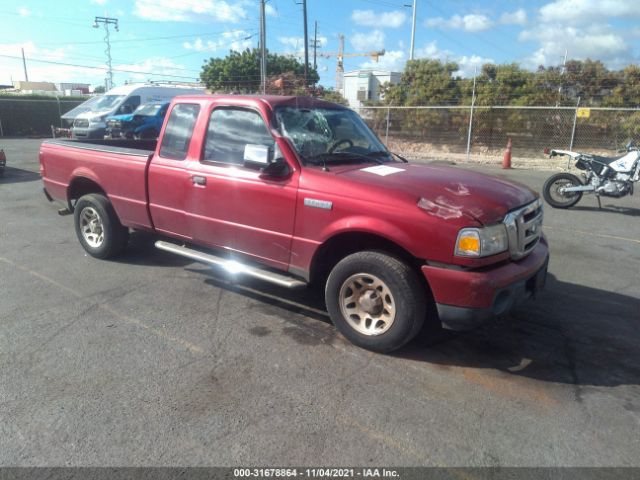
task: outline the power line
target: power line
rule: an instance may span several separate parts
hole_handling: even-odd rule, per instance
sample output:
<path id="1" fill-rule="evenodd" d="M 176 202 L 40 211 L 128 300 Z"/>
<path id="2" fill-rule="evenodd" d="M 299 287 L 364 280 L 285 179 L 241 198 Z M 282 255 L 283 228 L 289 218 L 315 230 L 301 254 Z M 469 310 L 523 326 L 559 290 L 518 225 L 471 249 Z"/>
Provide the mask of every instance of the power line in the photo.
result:
<path id="1" fill-rule="evenodd" d="M 228 34 L 244 32 L 250 33 L 257 31 L 254 27 L 253 29 L 215 32 L 209 32 L 189 34 L 155 37 L 144 37 L 133 39 L 123 39 L 110 41 L 113 43 L 131 43 L 146 42 L 150 40 L 166 40 L 180 38 L 200 37 L 217 36 Z M 40 43 L 40 45 L 85 45 L 98 44 L 103 42 L 97 41 L 73 42 L 66 41 L 68 42 L 56 42 Z"/>
<path id="2" fill-rule="evenodd" d="M 84 65 L 61 62 L 30 58 L 29 61 L 32 62 L 56 65 L 79 68 L 100 70 L 104 71 L 109 69 L 107 67 Z M 115 68 L 111 70 L 115 72 L 138 74 L 144 75 L 161 76 L 174 78 L 191 79 L 197 79 L 197 77 L 176 75 L 171 74 L 157 73 L 134 70 Z M 0 57 L 21 60 L 21 56 L 8 55 L 0 54 Z M 172 67 L 167 67 L 168 69 L 172 69 Z"/>

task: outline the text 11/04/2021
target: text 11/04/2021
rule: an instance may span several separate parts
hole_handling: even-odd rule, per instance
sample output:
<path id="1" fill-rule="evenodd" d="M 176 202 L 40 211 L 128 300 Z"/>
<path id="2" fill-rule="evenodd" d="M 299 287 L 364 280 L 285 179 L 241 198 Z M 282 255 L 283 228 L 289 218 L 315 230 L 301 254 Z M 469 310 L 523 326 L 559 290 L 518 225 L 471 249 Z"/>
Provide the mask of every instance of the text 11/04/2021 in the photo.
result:
<path id="1" fill-rule="evenodd" d="M 261 477 L 292 478 L 298 477 L 305 478 L 401 478 L 396 470 L 384 468 L 237 468 L 233 470 L 234 477 L 239 478 Z"/>

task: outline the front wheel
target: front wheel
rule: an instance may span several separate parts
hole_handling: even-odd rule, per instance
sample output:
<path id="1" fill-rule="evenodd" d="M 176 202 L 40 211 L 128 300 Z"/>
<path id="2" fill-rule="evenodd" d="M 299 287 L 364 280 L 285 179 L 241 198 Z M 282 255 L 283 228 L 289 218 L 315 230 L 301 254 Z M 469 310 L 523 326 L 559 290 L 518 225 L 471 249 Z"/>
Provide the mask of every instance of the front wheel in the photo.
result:
<path id="1" fill-rule="evenodd" d="M 543 187 L 543 196 L 547 203 L 553 207 L 565 209 L 573 206 L 579 202 L 582 197 L 582 192 L 564 192 L 563 189 L 568 187 L 581 186 L 584 185 L 577 176 L 569 173 L 558 173 L 548 178 Z"/>
<path id="2" fill-rule="evenodd" d="M 405 262 L 380 252 L 364 251 L 347 256 L 334 267 L 328 278 L 325 290 L 326 305 L 332 321 L 338 330 L 349 340 L 357 346 L 377 352 L 390 352 L 403 346 L 417 334 L 423 324 L 426 313 L 426 292 L 415 271 Z"/>

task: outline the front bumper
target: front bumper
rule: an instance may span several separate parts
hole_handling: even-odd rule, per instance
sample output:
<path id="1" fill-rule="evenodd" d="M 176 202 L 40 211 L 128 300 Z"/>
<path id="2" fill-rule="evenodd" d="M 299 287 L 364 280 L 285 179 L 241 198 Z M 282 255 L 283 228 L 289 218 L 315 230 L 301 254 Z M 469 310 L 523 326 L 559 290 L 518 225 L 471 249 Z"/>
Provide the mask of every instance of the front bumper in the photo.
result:
<path id="1" fill-rule="evenodd" d="M 440 321 L 445 328 L 456 330 L 467 330 L 485 322 L 492 317 L 505 314 L 543 288 L 545 283 L 549 258 L 548 246 L 545 238 L 541 237 L 540 241 L 533 251 L 525 258 L 498 266 L 472 270 L 457 269 L 427 265 L 422 267 L 422 271 L 432 291 L 436 304 Z"/>
<path id="2" fill-rule="evenodd" d="M 87 139 L 103 139 L 106 131 L 106 127 L 99 127 L 94 129 L 88 128 L 72 127 L 72 135 L 74 138 Z"/>

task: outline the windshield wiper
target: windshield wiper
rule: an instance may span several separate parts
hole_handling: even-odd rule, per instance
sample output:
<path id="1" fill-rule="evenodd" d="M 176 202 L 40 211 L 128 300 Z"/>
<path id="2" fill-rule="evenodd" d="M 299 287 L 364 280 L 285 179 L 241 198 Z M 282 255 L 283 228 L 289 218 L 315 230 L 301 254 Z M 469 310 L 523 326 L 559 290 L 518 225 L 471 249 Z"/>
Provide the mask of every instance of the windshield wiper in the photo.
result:
<path id="1" fill-rule="evenodd" d="M 393 158 L 393 156 L 397 157 L 400 161 L 404 163 L 408 163 L 408 160 L 402 156 L 396 153 L 390 151 L 378 150 L 380 151 L 376 151 L 368 153 L 368 155 L 377 156 L 387 156 Z"/>
<path id="2" fill-rule="evenodd" d="M 340 152 L 322 153 L 305 159 L 313 163 L 316 160 L 322 162 L 323 170 L 328 171 L 327 163 L 333 160 L 338 162 L 363 159 L 364 160 L 382 165 L 386 163 L 372 155 L 358 154 L 360 153 L 339 151 Z"/>

